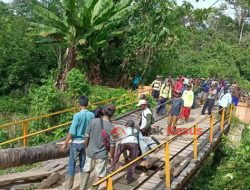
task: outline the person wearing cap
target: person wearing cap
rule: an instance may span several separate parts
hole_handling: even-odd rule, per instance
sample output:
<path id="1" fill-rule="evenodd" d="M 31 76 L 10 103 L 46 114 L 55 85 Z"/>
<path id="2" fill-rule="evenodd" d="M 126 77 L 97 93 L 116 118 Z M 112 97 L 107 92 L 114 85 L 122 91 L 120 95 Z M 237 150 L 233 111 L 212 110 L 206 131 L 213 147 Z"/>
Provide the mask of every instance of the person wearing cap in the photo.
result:
<path id="1" fill-rule="evenodd" d="M 136 127 L 135 129 L 135 122 L 132 120 L 128 120 L 125 127 L 125 137 L 124 137 L 120 140 L 120 144 L 118 145 L 115 153 L 114 160 L 111 165 L 109 172 L 115 171 L 117 169 L 121 166 L 119 162 L 120 156 L 122 154 L 127 152 L 128 151 L 129 152 L 129 156 L 125 158 L 125 159 L 127 163 L 133 160 L 137 157 L 139 156 L 139 144 L 138 139 L 140 132 Z M 136 164 L 134 164 L 128 168 L 126 177 L 127 181 L 128 185 L 136 180 L 133 176 L 134 176 Z"/>
<path id="2" fill-rule="evenodd" d="M 181 93 L 180 91 L 176 91 L 175 93 L 174 91 L 174 96 L 172 100 L 171 101 L 171 106 L 169 111 L 168 126 L 168 131 L 175 132 L 177 123 L 181 109 L 183 105 L 183 99 L 181 97 Z"/>
<path id="3" fill-rule="evenodd" d="M 156 80 L 153 81 L 151 85 L 152 87 L 152 95 L 157 101 L 159 97 L 159 93 L 162 83 L 161 78 L 162 77 L 158 75 L 156 79 Z"/>
<path id="4" fill-rule="evenodd" d="M 86 155 L 86 160 L 85 165 L 83 170 L 84 172 L 81 177 L 82 181 L 80 186 L 80 190 L 84 190 L 87 189 L 88 180 L 92 171 L 95 170 L 96 178 L 95 182 L 99 181 L 99 180 L 107 175 L 107 167 L 109 159 L 109 151 L 111 156 L 111 163 L 113 162 L 115 150 L 115 145 L 116 145 L 111 133 L 113 128 L 113 124 L 111 123 L 111 119 L 115 112 L 115 106 L 111 105 L 106 105 L 103 109 L 103 116 L 100 118 L 93 118 L 87 127 L 85 135 Z M 93 188 L 98 190 L 98 187 Z M 106 143 L 108 139 L 109 143 Z M 105 131 L 105 136 L 103 135 Z"/>
<path id="5" fill-rule="evenodd" d="M 218 100 L 219 105 L 219 109 L 220 111 L 219 110 L 220 115 L 222 114 L 222 110 L 220 109 L 225 108 L 227 108 L 232 102 L 232 97 L 228 88 L 229 87 L 224 87 L 224 93 L 220 95 L 222 96 L 219 97 L 219 102 Z"/>
<path id="6" fill-rule="evenodd" d="M 186 123 L 188 119 L 190 114 L 191 106 L 192 108 L 194 98 L 194 94 L 191 88 L 191 84 L 187 84 L 187 90 L 184 91 L 182 97 L 184 104 L 183 106 L 179 117 L 181 122 L 180 121 L 181 125 L 185 120 Z"/>
<path id="7" fill-rule="evenodd" d="M 160 92 L 160 96 L 158 102 L 158 106 L 156 112 L 157 114 L 161 116 L 164 115 L 165 111 L 166 103 L 168 99 L 171 99 L 172 95 L 172 81 L 170 80 L 168 81 L 161 86 Z"/>
<path id="8" fill-rule="evenodd" d="M 143 136 L 148 136 L 150 135 L 151 125 L 153 122 L 153 115 L 152 111 L 148 108 L 148 105 L 146 100 L 143 99 L 138 101 L 140 102 L 136 105 L 139 107 L 141 107 L 142 110 L 141 119 L 139 123 L 139 127 L 141 132 Z"/>

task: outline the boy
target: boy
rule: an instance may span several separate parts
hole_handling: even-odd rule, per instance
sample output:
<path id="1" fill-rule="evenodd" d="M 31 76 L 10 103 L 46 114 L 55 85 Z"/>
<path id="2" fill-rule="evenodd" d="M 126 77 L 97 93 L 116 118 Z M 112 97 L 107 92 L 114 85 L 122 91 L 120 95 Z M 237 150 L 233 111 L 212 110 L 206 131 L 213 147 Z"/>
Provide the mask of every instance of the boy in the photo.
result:
<path id="1" fill-rule="evenodd" d="M 67 175 L 68 175 L 65 186 L 65 189 L 68 190 L 72 188 L 74 180 L 75 170 L 77 158 L 79 155 L 80 168 L 80 172 L 83 172 L 83 168 L 85 163 L 85 146 L 84 142 L 85 138 L 85 131 L 90 121 L 94 118 L 94 114 L 86 109 L 88 105 L 88 98 L 82 95 L 79 99 L 80 111 L 74 115 L 73 120 L 68 133 L 65 141 L 62 148 L 65 149 L 70 139 L 72 140 L 72 143 L 70 148 L 70 152 Z"/>
<path id="2" fill-rule="evenodd" d="M 177 91 L 174 93 L 174 97 L 171 101 L 171 105 L 169 113 L 168 126 L 168 134 L 172 133 L 172 127 L 174 132 L 175 132 L 178 119 L 180 112 L 182 108 L 184 102 L 182 98 L 181 97 L 181 92 L 179 91 Z"/>

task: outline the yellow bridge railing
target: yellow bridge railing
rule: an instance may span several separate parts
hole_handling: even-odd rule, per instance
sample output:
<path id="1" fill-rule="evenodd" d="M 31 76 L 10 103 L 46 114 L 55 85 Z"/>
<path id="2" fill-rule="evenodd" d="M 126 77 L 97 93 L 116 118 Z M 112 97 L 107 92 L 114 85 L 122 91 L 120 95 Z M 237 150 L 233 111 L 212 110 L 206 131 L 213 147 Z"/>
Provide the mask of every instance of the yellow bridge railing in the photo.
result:
<path id="1" fill-rule="evenodd" d="M 170 165 L 170 161 L 189 146 L 193 143 L 193 159 L 196 160 L 198 159 L 198 138 L 199 138 L 207 132 L 209 131 L 209 142 L 212 143 L 214 138 L 214 125 L 220 123 L 220 132 L 223 133 L 224 129 L 225 121 L 227 121 L 230 126 L 233 109 L 233 107 L 234 106 L 230 105 L 228 110 L 229 114 L 226 114 L 226 110 L 227 109 L 223 108 L 215 112 L 211 115 L 209 115 L 199 121 L 194 125 L 182 131 L 182 132 L 168 140 L 160 144 L 146 153 L 138 157 L 132 161 L 103 178 L 97 182 L 93 184 L 94 187 L 98 186 L 104 182 L 106 182 L 106 189 L 109 190 L 113 190 L 113 186 L 112 177 L 126 169 L 134 164 L 139 162 L 145 157 L 164 147 L 165 151 L 164 150 L 165 170 L 165 184 L 167 189 L 171 189 L 171 175 L 170 171 L 171 167 Z M 193 138 L 193 140 L 187 145 L 173 156 L 170 159 L 170 143 L 174 141 L 177 138 L 189 131 L 190 129 L 194 129 Z M 197 129 L 200 123 L 205 122 L 203 121 L 209 120 L 210 126 L 206 131 L 199 135 L 197 133 Z M 215 115 L 220 112 L 221 114 L 221 116 L 220 116 L 218 121 L 214 123 Z"/>
<path id="2" fill-rule="evenodd" d="M 29 124 L 30 122 L 40 120 L 38 119 L 50 118 L 57 115 L 70 112 L 74 113 L 80 108 L 76 107 L 72 107 L 74 108 L 67 109 L 60 111 L 35 117 L 22 120 L 2 125 L 0 125 L 0 130 L 5 129 L 7 129 L 13 126 L 20 125 L 22 128 L 22 135 L 18 137 L 2 142 L 0 142 L 0 146 L 19 141 L 19 140 L 23 140 L 22 145 L 23 143 L 23 147 L 29 146 L 28 145 L 28 138 L 47 132 L 51 131 L 55 129 L 67 126 L 71 124 L 71 121 L 67 122 L 41 130 L 31 133 L 29 133 Z M 134 92 L 130 91 L 126 94 L 121 96 L 118 96 L 103 100 L 98 102 L 92 103 L 89 104 L 89 107 L 94 106 L 98 106 L 112 102 L 112 101 L 121 99 L 125 98 L 129 98 L 129 103 L 115 107 L 118 109 L 129 106 L 135 104 L 138 100 L 137 101 L 138 96 L 138 92 Z M 144 90 L 146 91 L 141 91 L 140 93 L 148 92 L 151 90 Z"/>

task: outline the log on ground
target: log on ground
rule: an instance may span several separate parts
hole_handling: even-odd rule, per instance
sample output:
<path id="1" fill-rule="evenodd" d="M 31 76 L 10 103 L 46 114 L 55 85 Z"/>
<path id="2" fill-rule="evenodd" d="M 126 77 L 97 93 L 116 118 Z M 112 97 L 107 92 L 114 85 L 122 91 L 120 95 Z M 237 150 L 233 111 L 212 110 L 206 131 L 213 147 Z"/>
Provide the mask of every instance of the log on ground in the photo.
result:
<path id="1" fill-rule="evenodd" d="M 19 166 L 29 164 L 45 161 L 52 159 L 63 158 L 68 156 L 69 154 L 69 149 L 68 147 L 66 151 L 62 150 L 61 145 L 57 144 L 55 143 L 57 142 L 52 142 L 54 143 L 51 143 L 39 146 L 23 148 L 14 148 L 4 149 L 0 150 L 0 169 L 2 169 Z"/>

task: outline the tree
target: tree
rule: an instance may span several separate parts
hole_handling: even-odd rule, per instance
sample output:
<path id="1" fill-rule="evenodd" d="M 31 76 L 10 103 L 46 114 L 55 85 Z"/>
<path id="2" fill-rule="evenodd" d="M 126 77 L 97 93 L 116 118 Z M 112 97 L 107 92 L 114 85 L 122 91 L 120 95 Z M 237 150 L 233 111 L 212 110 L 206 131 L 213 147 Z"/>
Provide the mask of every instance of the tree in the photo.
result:
<path id="1" fill-rule="evenodd" d="M 241 44 L 244 31 L 245 24 L 250 21 L 250 1 L 248 0 L 227 0 L 228 3 L 232 5 L 233 5 L 233 9 L 235 10 L 235 15 L 238 23 L 239 29 L 239 44 Z"/>
<path id="2" fill-rule="evenodd" d="M 119 28 L 119 24 L 126 19 L 131 11 L 136 7 L 131 5 L 132 0 L 122 0 L 115 4 L 110 0 L 62 0 L 63 14 L 62 18 L 61 18 L 52 12 L 40 6 L 36 6 L 34 10 L 36 15 L 40 16 L 44 21 L 40 23 L 30 23 L 31 27 L 28 32 L 29 35 L 39 36 L 43 38 L 43 42 L 50 43 L 54 42 L 67 43 L 67 48 L 64 57 L 64 62 L 59 68 L 59 74 L 57 80 L 56 85 L 60 90 L 64 91 L 66 87 L 65 80 L 68 72 L 77 65 L 77 61 L 86 58 L 89 70 L 92 68 L 89 75 L 93 83 L 97 84 L 100 83 L 100 65 L 95 63 L 95 59 L 97 59 L 97 53 L 96 49 L 101 48 L 106 46 L 109 38 L 119 34 L 123 31 Z M 79 46 L 82 46 L 83 52 L 80 52 Z"/>
<path id="3" fill-rule="evenodd" d="M 26 18 L 22 16 L 17 16 L 11 8 L 6 4 L 0 2 L 0 10 L 1 14 L 0 19 L 0 61 L 0 95 L 7 95 L 12 92 L 17 91 L 22 91 L 21 94 L 29 89 L 32 84 L 41 84 L 41 79 L 46 77 L 50 70 L 54 69 L 56 67 L 55 58 L 51 53 L 52 49 L 50 45 L 42 46 L 39 44 L 33 44 L 31 39 L 27 36 L 25 34 L 28 27 L 28 22 Z"/>

